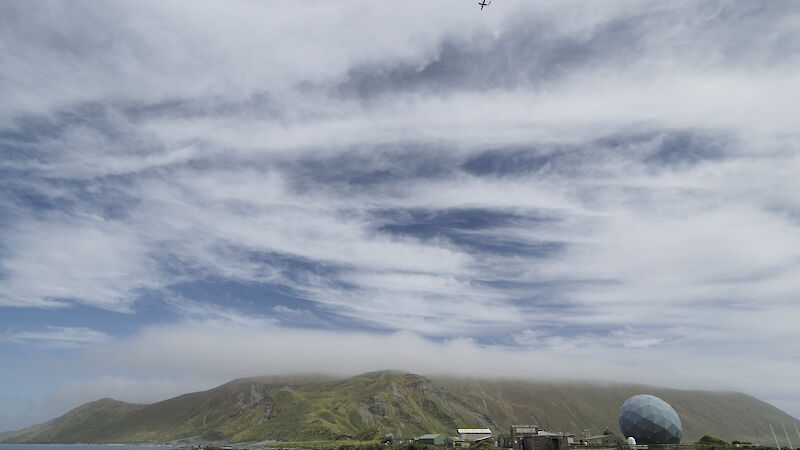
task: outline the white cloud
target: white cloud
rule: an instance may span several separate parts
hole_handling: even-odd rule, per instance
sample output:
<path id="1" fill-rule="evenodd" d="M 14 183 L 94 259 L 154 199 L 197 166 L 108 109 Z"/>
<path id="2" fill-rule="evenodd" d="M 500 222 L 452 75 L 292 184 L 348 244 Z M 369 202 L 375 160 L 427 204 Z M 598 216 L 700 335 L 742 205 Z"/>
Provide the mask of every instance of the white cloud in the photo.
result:
<path id="1" fill-rule="evenodd" d="M 84 327 L 71 327 L 47 326 L 42 329 L 36 330 L 29 330 L 7 333 L 4 337 L 5 340 L 51 348 L 76 348 L 99 344 L 106 342 L 109 336 L 105 333 Z"/>
<path id="2" fill-rule="evenodd" d="M 20 5 L 2 5 L 0 15 L 14 18 L 0 32 L 0 150 L 6 153 L 0 164 L 0 306 L 51 308 L 77 303 L 135 314 L 140 291 L 157 291 L 188 322 L 146 330 L 130 341 L 109 344 L 109 356 L 119 370 L 137 370 L 117 358 L 123 348 L 156 373 L 202 371 L 216 380 L 252 373 L 324 370 L 344 360 L 350 372 L 393 367 L 430 373 L 440 362 L 474 355 L 508 362 L 521 356 L 565 368 L 572 359 L 598 360 L 604 375 L 676 382 L 670 377 L 657 378 L 666 361 L 704 368 L 702 383 L 724 382 L 746 391 L 754 374 L 770 379 L 755 393 L 793 406 L 797 397 L 788 375 L 797 369 L 797 293 L 800 276 L 800 164 L 797 127 L 800 63 L 796 13 L 789 3 L 703 2 L 499 2 L 482 12 L 454 0 L 389 3 L 351 0 L 340 2 L 223 3 L 155 2 L 45 4 L 35 15 Z M 222 280 L 280 287 L 303 299 L 304 307 L 267 305 L 268 318 L 165 293 L 167 287 L 199 280 Z M 17 332 L 16 341 L 83 345 L 105 337 L 87 327 Z M 413 210 L 439 213 L 464 209 L 486 215 L 487 225 L 471 228 L 459 222 L 414 224 Z M 282 329 L 277 323 L 330 326 L 326 313 L 350 324 L 389 330 L 391 335 Z M 145 391 L 124 376 L 73 386 L 81 399 L 102 392 Z M 393 232 L 385 226 L 405 221 L 419 232 Z M 477 345 L 472 338 L 501 343 L 496 348 Z M 534 366 L 508 364 L 526 375 Z M 492 213 L 515 217 L 493 222 Z M 438 344 L 421 336 L 447 339 Z"/>
<path id="3" fill-rule="evenodd" d="M 158 287 L 158 277 L 152 270 L 146 247 L 134 232 L 127 227 L 90 217 L 73 218 L 62 215 L 52 215 L 46 220 L 22 220 L 12 228 L 5 230 L 3 243 L 8 255 L 0 263 L 0 270 L 4 275 L 0 280 L 0 306 L 20 306 L 61 307 L 72 301 L 117 311 L 128 311 L 138 289 Z"/>
<path id="4" fill-rule="evenodd" d="M 88 361 L 111 371 L 146 373 L 154 371 L 178 377 L 199 373 L 214 379 L 225 380 L 245 375 L 308 373 L 325 373 L 339 375 L 352 375 L 367 371 L 394 368 L 422 373 L 468 373 L 478 376 L 489 376 L 580 379 L 584 375 L 574 371 L 574 355 L 555 355 L 550 348 L 523 348 L 481 345 L 471 339 L 457 338 L 436 342 L 408 332 L 376 333 L 287 328 L 278 326 L 252 327 L 208 322 L 190 321 L 185 323 L 161 327 L 150 327 L 136 337 L 85 353 Z M 597 361 L 597 378 L 632 380 L 644 374 L 656 376 L 655 381 L 679 383 L 686 381 L 658 375 L 656 367 L 633 373 L 613 364 Z M 494 362 L 481 367 L 473 365 L 476 359 Z M 446 366 L 441 365 L 443 360 L 449 361 Z M 514 361 L 519 364 L 506 364 Z"/>
<path id="5" fill-rule="evenodd" d="M 583 367 L 592 366 L 592 380 L 632 381 L 665 386 L 722 390 L 736 389 L 763 398 L 784 398 L 787 405 L 796 400 L 796 395 L 791 394 L 794 383 L 792 363 L 775 361 L 769 354 L 742 353 L 738 351 L 717 353 L 690 351 L 693 345 L 703 346 L 703 339 L 666 342 L 647 337 L 648 329 L 628 330 L 605 336 L 547 337 L 546 333 L 534 331 L 527 333 L 543 335 L 532 346 L 514 347 L 481 344 L 469 339 L 457 338 L 436 342 L 406 331 L 382 334 L 285 328 L 280 326 L 248 327 L 207 322 L 188 322 L 183 324 L 148 328 L 139 336 L 101 348 L 92 349 L 86 356 L 88 363 L 112 372 L 143 373 L 160 373 L 177 380 L 197 374 L 219 382 L 243 376 L 276 374 L 319 373 L 346 375 L 391 368 L 426 374 L 449 374 L 509 378 L 579 380 L 587 378 Z M 759 367 L 763 376 L 770 373 L 771 385 L 752 385 L 752 366 Z M 675 371 L 675 367 L 695 367 L 703 370 Z M 475 366 L 475 360 L 492 362 Z"/>

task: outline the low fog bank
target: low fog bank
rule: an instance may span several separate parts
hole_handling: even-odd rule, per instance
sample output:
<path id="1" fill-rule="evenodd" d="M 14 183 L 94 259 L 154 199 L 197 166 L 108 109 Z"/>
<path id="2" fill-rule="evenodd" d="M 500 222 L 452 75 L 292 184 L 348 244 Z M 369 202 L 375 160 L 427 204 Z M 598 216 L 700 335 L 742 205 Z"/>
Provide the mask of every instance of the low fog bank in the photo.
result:
<path id="1" fill-rule="evenodd" d="M 781 396 L 780 392 L 788 392 L 793 381 L 788 367 L 771 367 L 773 375 L 780 382 L 772 385 L 754 384 L 744 366 L 737 370 L 730 358 L 688 351 L 680 345 L 666 346 L 656 354 L 645 348 L 628 348 L 619 343 L 588 339 L 580 346 L 566 347 L 544 342 L 537 346 L 490 345 L 471 339 L 431 339 L 409 332 L 375 333 L 295 329 L 276 326 L 256 327 L 207 322 L 188 322 L 180 325 L 151 327 L 134 338 L 118 340 L 81 352 L 81 363 L 86 369 L 107 374 L 100 377 L 67 382 L 55 390 L 25 405 L 15 402 L 3 402 L 2 429 L 14 429 L 48 420 L 84 403 L 106 397 L 134 403 L 151 403 L 186 393 L 209 389 L 238 378 L 300 374 L 346 377 L 379 370 L 394 370 L 438 377 L 527 380 L 603 384 L 614 383 L 633 383 L 672 388 L 740 391 L 769 402 L 797 416 L 798 399 Z M 753 361 L 751 356 L 746 367 L 768 365 L 768 361 Z M 9 409 L 29 411 L 27 416 L 15 416 Z"/>

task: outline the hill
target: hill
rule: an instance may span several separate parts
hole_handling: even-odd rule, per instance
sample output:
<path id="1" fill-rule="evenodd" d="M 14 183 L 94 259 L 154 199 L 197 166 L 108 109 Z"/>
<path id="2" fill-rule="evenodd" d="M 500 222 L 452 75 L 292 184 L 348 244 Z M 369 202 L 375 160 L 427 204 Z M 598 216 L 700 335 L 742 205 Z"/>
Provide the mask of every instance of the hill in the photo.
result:
<path id="1" fill-rule="evenodd" d="M 579 434 L 586 428 L 598 433 L 608 428 L 618 433 L 617 412 L 624 399 L 639 393 L 652 393 L 673 405 L 683 421 L 686 441 L 695 440 L 706 434 L 714 434 L 728 440 L 766 441 L 769 424 L 790 424 L 797 420 L 770 405 L 742 393 L 675 390 L 638 385 L 545 382 L 537 381 L 497 381 L 477 379 L 433 378 L 398 372 L 373 372 L 345 379 L 318 377 L 264 377 L 239 379 L 213 389 L 184 395 L 149 405 L 132 404 L 106 399 L 85 404 L 54 420 L 1 436 L 0 442 L 27 443 L 98 443 L 163 442 L 198 436 L 211 439 L 239 442 L 269 439 L 304 440 L 372 439 L 390 432 L 397 436 L 414 437 L 430 431 L 453 435 L 457 427 L 487 427 L 504 433 L 511 423 L 535 423 L 555 431 L 567 430 Z"/>
<path id="2" fill-rule="evenodd" d="M 742 393 L 710 391 L 669 389 L 637 384 L 616 384 L 508 381 L 436 379 L 452 392 L 471 404 L 483 404 L 482 412 L 500 424 L 523 422 L 525 418 L 551 430 L 569 430 L 579 435 L 582 430 L 588 429 L 599 435 L 607 428 L 617 434 L 621 434 L 617 420 L 619 408 L 625 400 L 634 395 L 645 393 L 655 395 L 663 399 L 675 409 L 682 421 L 684 433 L 683 441 L 695 441 L 708 433 L 728 439 L 770 444 L 771 440 L 769 425 L 798 423 L 798 420 L 769 404 Z"/>

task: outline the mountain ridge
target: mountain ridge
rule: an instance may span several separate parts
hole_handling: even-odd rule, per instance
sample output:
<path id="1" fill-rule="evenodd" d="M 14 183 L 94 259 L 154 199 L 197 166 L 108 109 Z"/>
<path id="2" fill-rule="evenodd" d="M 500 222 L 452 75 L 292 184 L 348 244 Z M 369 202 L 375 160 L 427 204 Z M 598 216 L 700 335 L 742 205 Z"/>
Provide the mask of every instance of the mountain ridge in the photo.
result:
<path id="1" fill-rule="evenodd" d="M 796 419 L 768 403 L 738 392 L 670 389 L 639 384 L 510 380 L 495 380 L 446 376 L 424 376 L 398 371 L 377 371 L 346 378 L 315 375 L 276 376 L 240 378 L 208 390 L 190 393 L 150 404 L 128 403 L 106 398 L 84 404 L 53 420 L 17 431 L 0 434 L 0 443 L 159 443 L 195 437 L 240 442 L 274 439 L 286 441 L 354 439 L 369 440 L 390 432 L 403 437 L 414 437 L 430 431 L 452 435 L 458 427 L 490 428 L 504 434 L 511 423 L 533 423 L 554 431 L 570 431 L 579 435 L 587 428 L 598 434 L 607 428 L 618 433 L 617 412 L 624 399 L 639 393 L 649 393 L 661 397 L 675 408 L 684 423 L 685 440 L 695 440 L 705 434 L 714 434 L 730 440 L 767 441 L 768 424 L 799 423 Z"/>

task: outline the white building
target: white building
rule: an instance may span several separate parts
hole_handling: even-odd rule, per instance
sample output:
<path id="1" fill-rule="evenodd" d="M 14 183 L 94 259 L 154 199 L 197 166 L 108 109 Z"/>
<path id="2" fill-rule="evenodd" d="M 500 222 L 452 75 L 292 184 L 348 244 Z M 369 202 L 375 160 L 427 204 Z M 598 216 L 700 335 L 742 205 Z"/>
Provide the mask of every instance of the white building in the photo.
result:
<path id="1" fill-rule="evenodd" d="M 482 429 L 457 429 L 460 438 L 466 441 L 474 441 L 492 436 L 492 430 L 484 428 Z"/>

